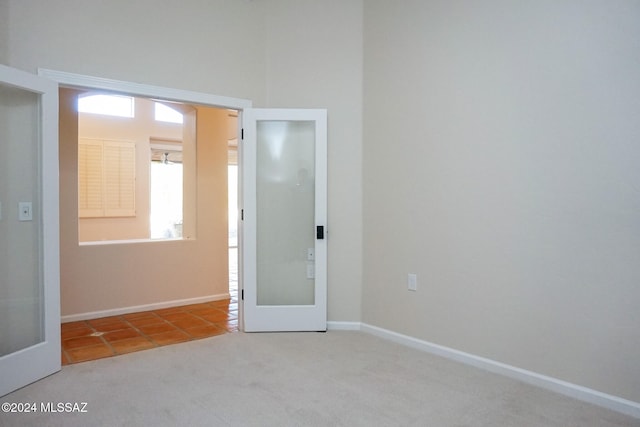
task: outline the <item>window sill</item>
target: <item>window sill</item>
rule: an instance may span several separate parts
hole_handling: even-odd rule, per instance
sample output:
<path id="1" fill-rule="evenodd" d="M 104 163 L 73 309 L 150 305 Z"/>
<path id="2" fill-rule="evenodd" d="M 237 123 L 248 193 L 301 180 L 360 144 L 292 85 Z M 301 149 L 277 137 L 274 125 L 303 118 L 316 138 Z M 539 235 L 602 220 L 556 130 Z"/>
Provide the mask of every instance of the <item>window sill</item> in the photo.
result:
<path id="1" fill-rule="evenodd" d="M 194 240 L 193 238 L 185 237 L 175 238 L 153 239 L 140 239 L 118 240 L 111 240 L 91 241 L 79 242 L 79 246 L 89 246 L 112 245 L 135 244 L 146 243 L 159 243 L 166 242 L 187 241 Z"/>

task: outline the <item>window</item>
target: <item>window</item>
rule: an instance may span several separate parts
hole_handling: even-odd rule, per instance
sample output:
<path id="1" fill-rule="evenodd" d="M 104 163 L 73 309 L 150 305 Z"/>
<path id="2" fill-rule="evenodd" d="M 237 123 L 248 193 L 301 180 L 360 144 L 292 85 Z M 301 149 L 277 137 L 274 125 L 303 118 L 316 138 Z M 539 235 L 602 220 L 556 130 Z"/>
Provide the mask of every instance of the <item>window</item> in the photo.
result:
<path id="1" fill-rule="evenodd" d="M 78 194 L 79 214 L 80 218 L 101 217 L 120 217 L 135 216 L 135 143 L 128 141 L 119 141 L 88 139 L 80 139 L 78 149 Z"/>
<path id="2" fill-rule="evenodd" d="M 99 94 L 101 95 L 93 95 L 83 96 L 78 98 L 78 111 L 82 113 L 88 113 L 105 115 L 132 118 L 134 117 L 134 98 L 127 96 Z"/>
<path id="3" fill-rule="evenodd" d="M 159 140 L 154 138 L 150 142 L 151 153 L 150 180 L 150 239 L 175 238 L 183 238 L 183 179 L 182 146 L 181 141 Z"/>
<path id="4" fill-rule="evenodd" d="M 138 241 L 152 239 L 194 239 L 196 234 L 196 132 L 195 107 L 188 105 L 135 97 L 135 118 L 129 119 L 102 114 L 78 113 L 78 204 L 78 241 L 82 243 Z M 171 110 L 180 116 L 185 115 L 187 125 L 162 122 L 155 120 L 156 105 L 166 104 L 176 108 Z"/>

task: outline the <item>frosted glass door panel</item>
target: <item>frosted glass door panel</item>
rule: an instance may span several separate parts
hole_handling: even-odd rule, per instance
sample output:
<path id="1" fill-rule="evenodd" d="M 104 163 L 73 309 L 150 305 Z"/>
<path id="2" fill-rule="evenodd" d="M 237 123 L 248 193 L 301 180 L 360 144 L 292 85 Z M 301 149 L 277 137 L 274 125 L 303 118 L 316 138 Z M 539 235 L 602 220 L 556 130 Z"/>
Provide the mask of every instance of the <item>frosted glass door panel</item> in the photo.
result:
<path id="1" fill-rule="evenodd" d="M 61 360 L 59 279 L 60 275 L 59 260 L 58 115 L 58 85 L 52 81 L 0 64 L 0 397 L 8 393 L 60 370 Z"/>
<path id="2" fill-rule="evenodd" d="M 240 327 L 246 332 L 287 331 L 327 331 L 327 232 L 327 111 L 320 109 L 249 109 L 244 110 L 242 115 L 243 137 L 240 149 L 242 180 L 242 211 L 240 235 L 241 248 L 239 284 L 242 296 L 239 307 Z"/>
<path id="3" fill-rule="evenodd" d="M 41 266 L 41 201 L 39 183 L 40 135 L 39 122 L 40 98 L 37 94 L 0 83 L 0 353 L 0 357 L 37 344 L 43 341 L 43 284 Z M 30 203 L 22 207 L 30 212 L 20 213 L 19 206 L 24 203 Z"/>
<path id="4" fill-rule="evenodd" d="M 256 183 L 257 195 L 257 306 L 277 305 L 313 305 L 315 301 L 314 261 L 312 256 L 315 246 L 315 121 L 257 121 L 257 179 Z"/>

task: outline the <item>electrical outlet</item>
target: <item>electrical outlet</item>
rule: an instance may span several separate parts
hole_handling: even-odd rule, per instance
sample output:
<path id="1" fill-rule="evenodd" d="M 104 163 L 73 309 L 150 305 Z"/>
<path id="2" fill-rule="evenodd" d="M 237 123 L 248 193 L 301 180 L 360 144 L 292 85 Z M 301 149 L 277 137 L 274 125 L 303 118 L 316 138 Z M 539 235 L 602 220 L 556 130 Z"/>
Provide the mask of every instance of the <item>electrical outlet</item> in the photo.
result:
<path id="1" fill-rule="evenodd" d="M 413 291 L 417 291 L 417 275 L 415 274 L 409 273 L 407 279 L 408 290 Z"/>

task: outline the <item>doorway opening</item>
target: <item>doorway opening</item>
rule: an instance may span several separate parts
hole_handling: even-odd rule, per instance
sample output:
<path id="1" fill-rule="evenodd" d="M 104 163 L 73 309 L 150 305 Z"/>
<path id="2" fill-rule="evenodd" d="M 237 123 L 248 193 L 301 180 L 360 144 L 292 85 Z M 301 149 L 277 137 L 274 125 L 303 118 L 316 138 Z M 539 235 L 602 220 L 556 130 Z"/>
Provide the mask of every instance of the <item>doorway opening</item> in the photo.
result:
<path id="1" fill-rule="evenodd" d="M 107 339 L 116 336 L 129 341 L 131 351 L 135 351 L 135 342 L 155 335 L 155 345 L 164 345 L 162 334 L 181 336 L 186 340 L 208 335 L 216 327 L 225 331 L 238 329 L 238 302 L 229 295 L 227 205 L 228 145 L 228 125 L 214 125 L 218 119 L 226 122 L 230 109 L 236 113 L 252 105 L 250 101 L 89 77 L 40 69 L 40 74 L 57 81 L 61 90 L 77 93 L 95 92 L 126 95 L 171 103 L 172 107 L 181 105 L 194 107 L 197 121 L 197 136 L 204 135 L 198 148 L 195 166 L 197 185 L 190 184 L 185 174 L 183 199 L 196 200 L 195 228 L 191 234 L 183 221 L 182 238 L 178 237 L 180 221 L 172 219 L 172 237 L 159 240 L 148 237 L 126 241 L 98 242 L 78 245 L 78 235 L 73 232 L 78 229 L 77 182 L 77 126 L 62 126 L 60 137 L 61 169 L 68 172 L 61 174 L 61 183 L 66 193 L 61 195 L 61 229 L 66 230 L 61 241 L 61 264 L 67 275 L 62 277 L 63 294 L 71 296 L 62 301 L 62 321 L 67 327 L 66 338 L 72 339 L 91 323 L 101 327 L 90 339 L 99 338 L 102 344 L 114 346 Z M 181 163 L 184 168 L 188 153 L 170 150 L 180 137 L 170 137 L 153 143 L 160 146 L 155 151 L 150 148 L 135 158 L 150 167 L 158 163 L 172 168 Z M 61 125 L 64 114 L 77 116 L 77 104 L 67 96 L 61 97 L 60 112 Z M 141 321 L 131 322 L 137 317 L 156 316 L 155 321 L 163 324 L 150 329 Z M 156 328 L 167 328 L 171 318 L 176 321 L 173 330 L 164 332 Z M 124 337 L 136 329 L 142 333 L 143 337 Z M 150 179 L 150 172 L 137 175 L 137 179 Z M 107 265 L 108 274 L 100 274 Z M 188 286 L 196 284 L 193 288 L 183 292 Z M 160 159 L 150 159 L 157 153 Z M 144 188 L 139 194 L 149 194 Z M 225 200 L 211 200 L 215 196 Z M 212 160 L 218 166 L 210 167 Z M 82 258 L 82 264 L 73 261 Z M 172 309 L 181 313 L 169 313 Z M 220 321 L 226 323 L 221 329 Z M 219 272 L 211 276 L 211 271 Z"/>
<path id="2" fill-rule="evenodd" d="M 228 216 L 229 238 L 229 293 L 232 300 L 238 300 L 238 266 L 239 262 L 238 247 L 238 192 L 238 183 L 238 137 L 237 133 L 238 127 L 238 111 L 229 109 L 228 170 Z"/>

